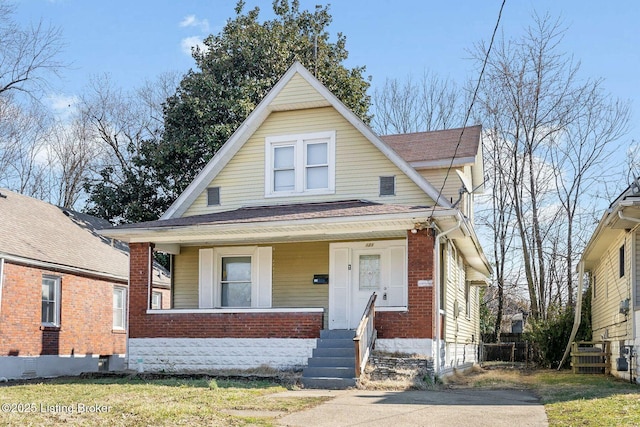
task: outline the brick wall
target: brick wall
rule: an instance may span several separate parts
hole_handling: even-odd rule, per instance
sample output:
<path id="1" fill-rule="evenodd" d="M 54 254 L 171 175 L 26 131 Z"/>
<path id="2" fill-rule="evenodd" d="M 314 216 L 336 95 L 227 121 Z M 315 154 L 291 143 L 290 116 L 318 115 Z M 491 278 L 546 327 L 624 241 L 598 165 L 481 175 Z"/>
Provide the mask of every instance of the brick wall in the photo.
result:
<path id="1" fill-rule="evenodd" d="M 394 338 L 433 338 L 433 286 L 427 287 L 418 287 L 418 280 L 435 280 L 433 276 L 434 246 L 434 238 L 431 230 L 418 230 L 416 234 L 408 232 L 408 312 L 376 312 L 376 328 L 378 332 L 378 337 L 383 339 Z"/>
<path id="2" fill-rule="evenodd" d="M 148 300 L 148 276 L 150 243 L 130 243 L 130 288 L 129 333 L 130 338 L 226 338 L 317 338 L 323 323 L 323 313 L 231 313 L 217 314 L 207 313 L 177 314 L 147 314 Z"/>
<path id="3" fill-rule="evenodd" d="M 126 334 L 112 331 L 113 321 L 113 312 L 112 307 L 114 282 L 5 262 L 0 317 L 0 355 L 28 356 L 47 355 L 97 354 L 101 355 L 122 354 L 126 353 Z M 61 297 L 60 328 L 41 327 L 41 288 L 43 275 L 61 277 Z M 126 283 L 115 283 L 122 286 Z"/>

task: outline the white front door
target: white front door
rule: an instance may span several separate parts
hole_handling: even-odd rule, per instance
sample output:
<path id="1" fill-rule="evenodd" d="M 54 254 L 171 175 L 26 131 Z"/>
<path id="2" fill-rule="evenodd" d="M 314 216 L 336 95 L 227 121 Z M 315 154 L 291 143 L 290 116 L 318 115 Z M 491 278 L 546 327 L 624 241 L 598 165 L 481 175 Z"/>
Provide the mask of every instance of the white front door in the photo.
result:
<path id="1" fill-rule="evenodd" d="M 358 325 L 366 307 L 367 303 L 373 292 L 377 294 L 376 307 L 383 307 L 406 308 L 407 298 L 406 240 L 386 240 L 382 241 L 338 243 L 330 245 L 329 310 L 329 329 L 355 329 Z"/>

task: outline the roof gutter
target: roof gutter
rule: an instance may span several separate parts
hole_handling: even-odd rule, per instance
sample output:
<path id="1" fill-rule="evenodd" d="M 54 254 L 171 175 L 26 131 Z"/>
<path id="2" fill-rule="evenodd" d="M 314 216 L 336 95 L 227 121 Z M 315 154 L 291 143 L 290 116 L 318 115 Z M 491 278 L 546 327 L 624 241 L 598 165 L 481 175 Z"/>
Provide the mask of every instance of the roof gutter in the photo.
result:
<path id="1" fill-rule="evenodd" d="M 0 253 L 3 266 L 5 260 L 19 264 L 34 266 L 42 268 L 86 275 L 99 278 L 119 281 L 128 283 L 128 276 L 121 276 L 104 272 L 99 272 L 87 269 L 49 262 L 43 261 L 7 254 Z"/>
<path id="2" fill-rule="evenodd" d="M 618 212 L 618 217 L 623 220 L 626 220 L 631 222 L 640 223 L 640 218 L 630 217 L 624 215 L 620 209 Z"/>

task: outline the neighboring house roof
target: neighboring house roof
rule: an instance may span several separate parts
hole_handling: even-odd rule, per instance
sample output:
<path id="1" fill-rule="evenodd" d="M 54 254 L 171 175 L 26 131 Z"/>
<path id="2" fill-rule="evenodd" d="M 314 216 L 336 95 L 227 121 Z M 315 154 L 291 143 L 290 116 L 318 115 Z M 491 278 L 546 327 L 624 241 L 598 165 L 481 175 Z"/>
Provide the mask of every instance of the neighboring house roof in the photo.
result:
<path id="1" fill-rule="evenodd" d="M 604 213 L 583 252 L 581 260 L 587 270 L 595 266 L 605 252 L 621 231 L 632 229 L 640 222 L 640 178 L 638 178 L 622 192 L 622 194 L 615 199 Z"/>
<path id="2" fill-rule="evenodd" d="M 437 167 L 448 166 L 454 158 L 454 164 L 469 163 L 474 163 L 480 146 L 481 124 L 469 127 L 452 129 L 380 136 L 380 138 L 410 164 L 415 167 L 427 167 L 432 166 Z"/>
<path id="3" fill-rule="evenodd" d="M 42 201 L 0 188 L 0 230 L 0 257 L 14 260 L 28 264 L 45 264 L 49 267 L 82 272 L 126 281 L 128 277 L 128 246 L 121 242 L 114 242 L 109 238 L 97 234 L 96 229 L 110 226 L 108 222 L 88 215 L 55 206 Z"/>
<path id="4" fill-rule="evenodd" d="M 241 148 L 272 112 L 285 110 L 327 106 L 331 106 L 339 113 L 424 192 L 441 207 L 450 208 L 452 203 L 445 197 L 400 155 L 392 149 L 303 66 L 299 62 L 295 62 L 284 75 L 197 176 L 162 216 L 161 219 L 166 219 L 180 217 Z M 274 102 L 278 96 L 296 74 L 301 77 L 316 90 L 320 98 L 310 102 L 286 104 Z"/>

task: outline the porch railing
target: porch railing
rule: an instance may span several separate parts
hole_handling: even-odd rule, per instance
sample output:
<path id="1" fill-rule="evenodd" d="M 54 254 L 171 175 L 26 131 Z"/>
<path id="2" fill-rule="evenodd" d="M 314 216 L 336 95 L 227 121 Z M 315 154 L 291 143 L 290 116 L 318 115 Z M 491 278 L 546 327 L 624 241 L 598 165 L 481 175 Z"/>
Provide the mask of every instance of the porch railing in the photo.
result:
<path id="1" fill-rule="evenodd" d="M 364 370 L 377 336 L 377 332 L 375 328 L 375 306 L 376 294 L 373 293 L 368 302 L 353 339 L 355 348 L 355 374 L 358 379 Z"/>

